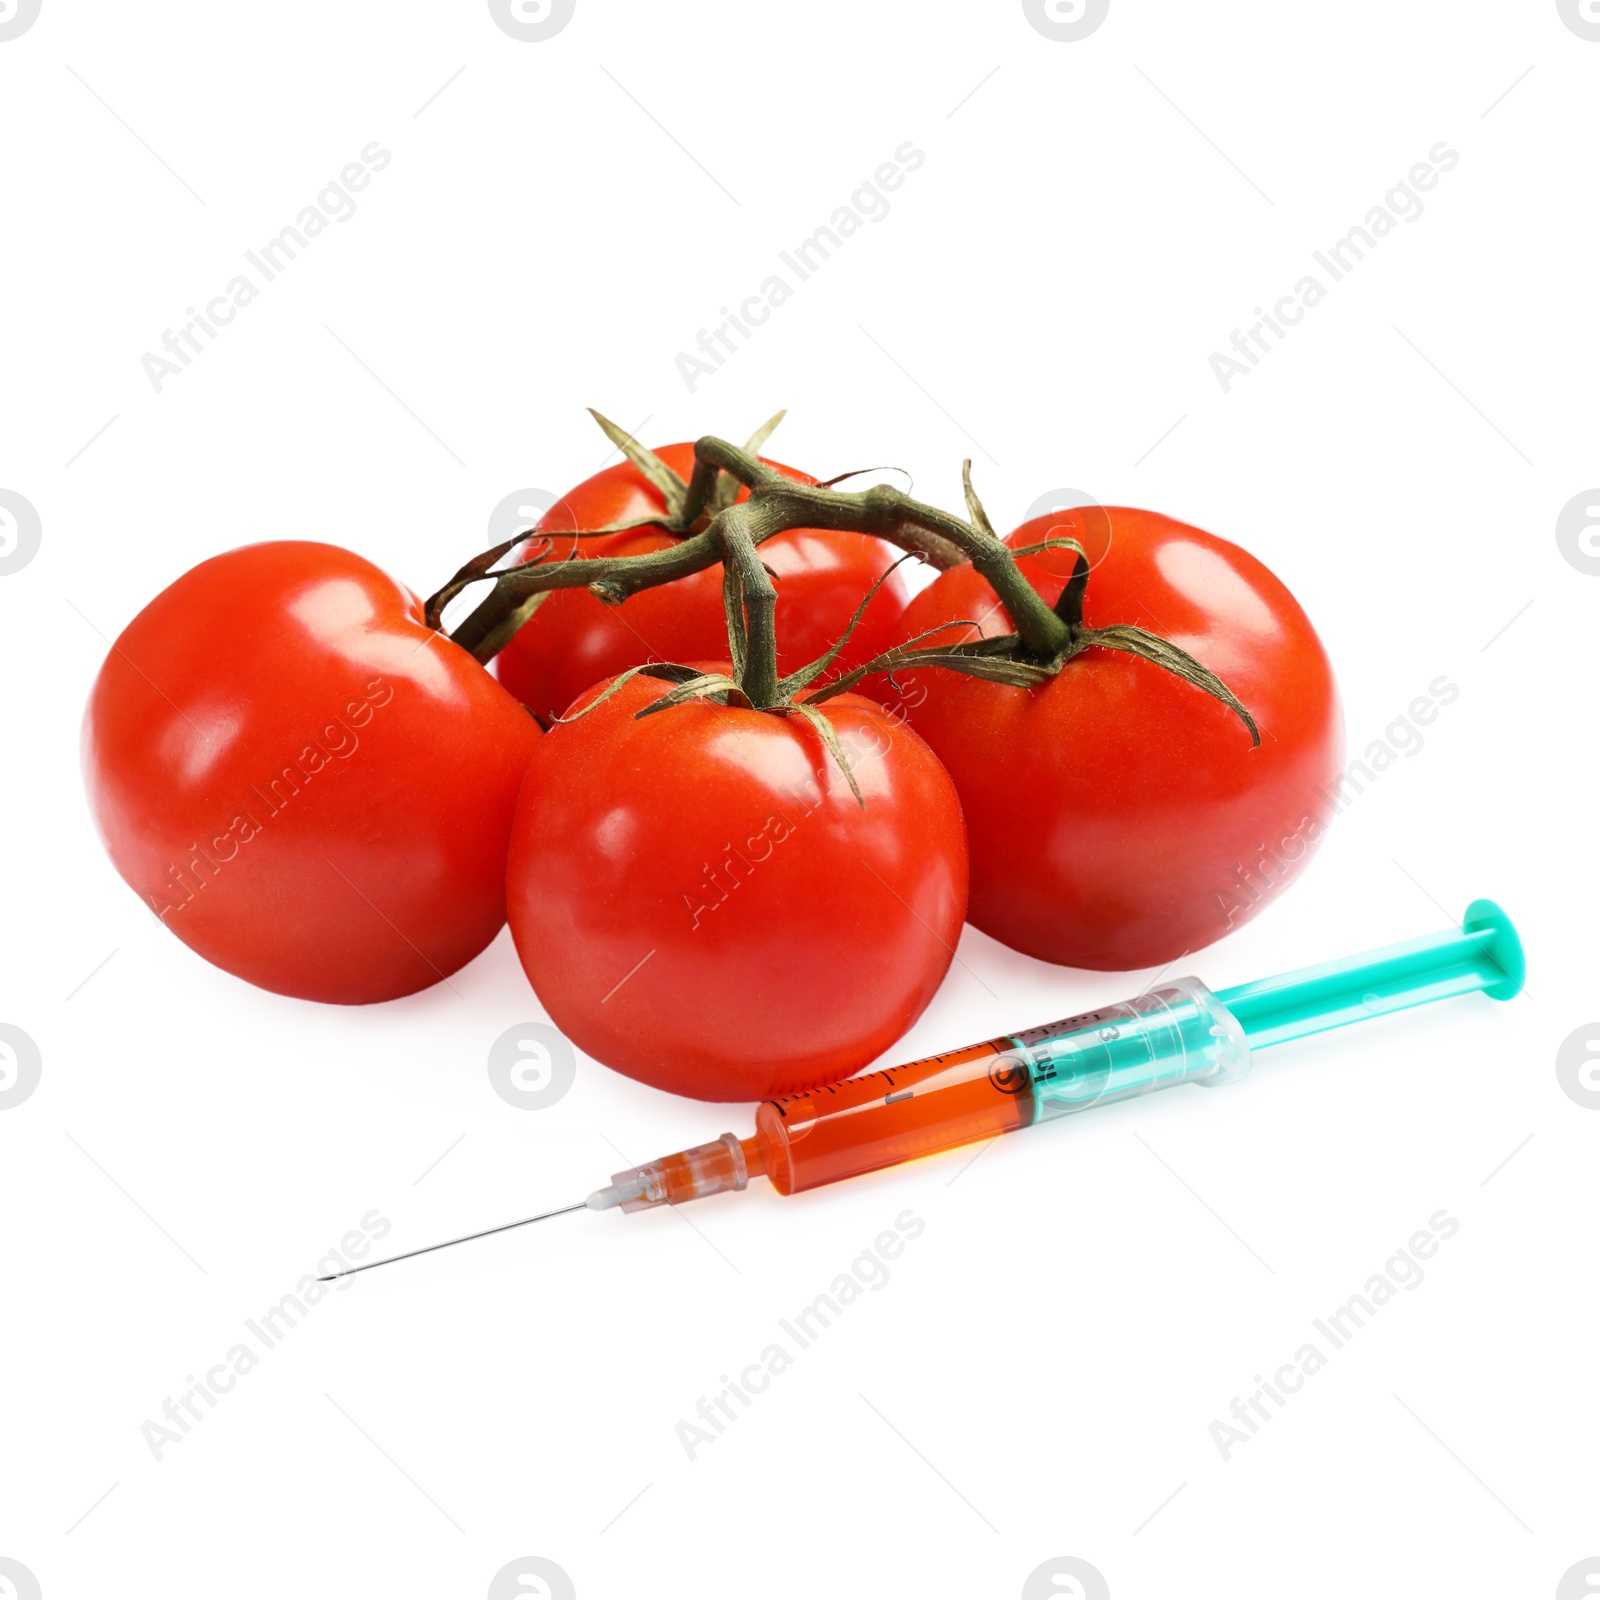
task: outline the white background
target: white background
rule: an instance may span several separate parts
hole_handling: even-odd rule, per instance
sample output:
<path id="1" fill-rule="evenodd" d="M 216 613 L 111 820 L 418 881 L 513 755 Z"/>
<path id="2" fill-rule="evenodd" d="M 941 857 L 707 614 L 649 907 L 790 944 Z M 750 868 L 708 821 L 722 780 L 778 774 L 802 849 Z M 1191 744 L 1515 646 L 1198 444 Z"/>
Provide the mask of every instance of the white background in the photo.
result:
<path id="1" fill-rule="evenodd" d="M 39 509 L 42 551 L 0 584 L 5 770 L 0 1016 L 39 1043 L 42 1085 L 0 1120 L 0 1555 L 25 1564 L 45 1595 L 479 1595 L 518 1556 L 557 1562 L 579 1595 L 1014 1595 L 1053 1556 L 1092 1562 L 1114 1595 L 1551 1594 L 1595 1550 L 1595 1115 L 1559 1087 L 1557 1046 L 1595 1015 L 1593 636 L 1600 580 L 1559 553 L 1557 513 L 1596 481 L 1595 102 L 1600 56 L 1548 3 L 1307 6 L 1117 1 L 1091 38 L 1053 43 L 1013 3 L 770 7 L 591 0 L 548 42 L 515 42 L 482 4 L 131 7 L 46 0 L 36 25 L 0 48 L 0 483 Z M 484 542 L 489 510 L 520 487 L 560 491 L 606 459 L 586 404 L 662 443 L 792 410 L 773 450 L 820 475 L 892 461 L 953 508 L 964 454 L 1002 528 L 1056 485 L 1173 513 L 1246 545 L 1300 595 L 1336 661 L 1355 756 L 1444 673 L 1460 696 L 1350 809 L 1294 892 L 1191 966 L 1216 986 L 1446 926 L 1480 893 L 1501 899 L 1525 930 L 1530 992 L 1507 1006 L 1467 999 L 1271 1053 L 1240 1087 L 1167 1095 L 919 1166 L 783 1202 L 763 1187 L 680 1214 L 578 1216 L 358 1279 L 323 1303 L 158 1463 L 140 1430 L 374 1207 L 397 1249 L 578 1198 L 619 1166 L 748 1124 L 748 1110 L 674 1101 L 580 1059 L 576 1087 L 552 1110 L 513 1110 L 488 1084 L 489 1043 L 540 1013 L 505 935 L 447 987 L 357 1013 L 288 1002 L 214 971 L 165 934 L 112 872 L 91 832 L 77 772 L 78 719 L 108 636 L 197 559 L 250 539 L 301 535 L 345 542 L 424 591 Z M 1051 970 L 968 931 L 946 987 L 895 1055 L 906 1058 L 1138 991 L 1145 977 Z M 1207 360 L 1443 139 L 1461 162 L 1261 365 L 1224 395 Z M 690 393 L 673 361 L 909 139 L 924 166 L 734 358 Z M 374 139 L 391 166 L 160 395 L 139 361 Z M 1225 1463 L 1207 1431 L 1443 1207 L 1460 1232 L 1258 1435 Z M 674 1431 L 909 1207 L 926 1223 L 892 1270 L 693 1462 Z"/>

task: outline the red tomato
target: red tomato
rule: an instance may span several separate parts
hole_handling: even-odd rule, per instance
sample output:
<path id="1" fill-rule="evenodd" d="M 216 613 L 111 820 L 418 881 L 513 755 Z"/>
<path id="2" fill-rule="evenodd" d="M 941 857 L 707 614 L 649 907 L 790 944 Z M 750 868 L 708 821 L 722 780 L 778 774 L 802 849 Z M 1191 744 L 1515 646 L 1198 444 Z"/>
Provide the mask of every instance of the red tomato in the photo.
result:
<path id="1" fill-rule="evenodd" d="M 530 716 L 467 653 L 424 626 L 419 599 L 372 564 L 335 546 L 299 541 L 254 544 L 201 563 L 156 597 L 123 631 L 94 683 L 82 736 L 91 808 L 116 868 L 170 930 L 207 960 L 261 987 L 302 998 L 351 1004 L 389 999 L 438 983 L 486 947 L 504 921 L 504 863 L 516 795 L 540 733 Z"/>
<path id="2" fill-rule="evenodd" d="M 1304 612 L 1283 584 L 1253 556 L 1221 539 L 1153 512 L 1114 508 L 1049 514 L 1023 525 L 1007 541 L 1018 549 L 1054 537 L 1078 537 L 1092 563 L 1084 612 L 1087 625 L 1135 624 L 1181 647 L 1220 677 L 1252 713 L 1262 733 L 1258 749 L 1236 714 L 1209 695 L 1156 666 L 1123 652 L 1091 646 L 1044 686 L 1025 690 L 928 668 L 899 676 L 900 696 L 885 678 L 867 680 L 874 697 L 901 708 L 948 768 L 962 800 L 972 857 L 969 921 L 1017 950 L 1057 963 L 1097 969 L 1134 969 L 1164 964 L 1205 946 L 1248 919 L 1301 871 L 1324 830 L 1330 807 L 1322 791 L 1335 781 L 1343 756 L 1342 718 L 1328 657 Z M 984 636 L 1012 632 L 1010 620 L 986 582 L 967 564 L 948 570 L 910 604 L 902 625 L 906 637 L 950 619 L 980 619 Z M 1074 561 L 1064 549 L 1018 562 L 1046 600 L 1055 604 Z M 977 637 L 969 627 L 928 642 Z"/>
<path id="3" fill-rule="evenodd" d="M 508 916 L 523 966 L 554 1023 L 589 1056 L 657 1088 L 708 1100 L 759 1100 L 821 1085 L 854 1073 L 892 1045 L 921 1014 L 949 966 L 965 912 L 967 861 L 960 807 L 948 777 L 920 739 L 869 701 L 845 693 L 823 707 L 850 759 L 866 805 L 860 807 L 817 732 L 804 718 L 693 701 L 636 721 L 634 714 L 671 687 L 639 676 L 582 719 L 554 727 L 529 767 L 514 825 L 508 873 Z"/>
<path id="4" fill-rule="evenodd" d="M 563 712 L 585 688 L 648 661 L 678 662 L 725 658 L 728 648 L 722 593 L 722 566 L 718 564 L 678 581 L 639 593 L 620 606 L 605 605 L 580 588 L 553 592 L 495 659 L 500 681 L 547 724 Z M 904 553 L 881 541 L 850 532 L 793 528 L 761 544 L 761 558 L 777 576 L 776 624 L 780 672 L 792 671 L 820 657 L 838 640 L 870 586 Z M 580 556 L 629 555 L 670 547 L 675 538 L 662 527 L 645 527 L 600 539 L 562 540 L 561 534 L 665 511 L 661 495 L 625 460 L 602 471 L 570 491 L 547 512 L 538 526 L 555 542 L 554 560 L 574 549 Z M 909 593 L 902 573 L 896 573 L 879 591 L 833 670 L 842 671 L 871 659 L 893 642 Z M 663 446 L 656 453 L 686 480 L 694 464 L 692 443 Z M 808 485 L 816 480 L 776 462 L 767 464 Z"/>

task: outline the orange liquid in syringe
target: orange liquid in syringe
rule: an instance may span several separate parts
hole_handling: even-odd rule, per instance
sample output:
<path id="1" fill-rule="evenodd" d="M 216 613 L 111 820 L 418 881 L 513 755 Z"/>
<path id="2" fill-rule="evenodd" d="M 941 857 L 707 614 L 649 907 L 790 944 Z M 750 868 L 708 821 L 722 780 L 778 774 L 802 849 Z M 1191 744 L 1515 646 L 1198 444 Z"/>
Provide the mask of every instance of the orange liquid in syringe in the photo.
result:
<path id="1" fill-rule="evenodd" d="M 1030 1072 L 1007 1038 L 998 1039 L 761 1104 L 756 1111 L 756 1135 L 743 1143 L 752 1172 L 764 1170 L 777 1191 L 789 1194 L 1030 1125 L 1035 1111 Z"/>

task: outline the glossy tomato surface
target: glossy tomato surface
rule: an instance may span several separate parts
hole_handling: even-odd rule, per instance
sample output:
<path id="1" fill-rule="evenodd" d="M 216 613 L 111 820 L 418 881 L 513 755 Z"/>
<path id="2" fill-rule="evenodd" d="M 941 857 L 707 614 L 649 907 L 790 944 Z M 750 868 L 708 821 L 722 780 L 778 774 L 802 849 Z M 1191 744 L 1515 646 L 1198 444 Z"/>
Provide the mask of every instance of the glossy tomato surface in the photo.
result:
<path id="1" fill-rule="evenodd" d="M 554 592 L 495 659 L 501 682 L 547 724 L 589 686 L 648 661 L 677 662 L 726 658 L 728 647 L 722 592 L 722 565 L 641 593 L 618 606 L 605 605 L 581 588 Z M 881 541 L 850 532 L 793 529 L 761 543 L 761 557 L 777 578 L 776 622 L 780 671 L 789 672 L 822 656 L 843 633 L 862 598 L 903 553 Z M 541 519 L 540 528 L 555 544 L 552 560 L 575 550 L 579 556 L 630 555 L 669 547 L 675 540 L 664 528 L 645 527 L 600 539 L 563 539 L 561 535 L 665 511 L 660 495 L 630 462 L 623 461 L 603 470 L 565 495 Z M 895 573 L 878 592 L 837 665 L 840 672 L 880 654 L 895 638 L 909 592 L 903 573 Z M 693 445 L 683 442 L 655 452 L 686 480 L 693 467 Z M 814 479 L 771 461 L 768 465 L 803 483 Z"/>
<path id="2" fill-rule="evenodd" d="M 972 874 L 969 921 L 1012 947 L 1049 961 L 1086 968 L 1129 969 L 1160 965 L 1209 944 L 1253 915 L 1301 872 L 1324 831 L 1343 750 L 1342 718 L 1329 660 L 1307 616 L 1288 590 L 1261 562 L 1231 543 L 1157 513 L 1113 507 L 1055 513 L 1026 523 L 1007 540 L 1018 549 L 1055 537 L 1077 537 L 1092 562 L 1084 613 L 1088 626 L 1134 623 L 1183 648 L 1222 678 L 1252 713 L 1261 731 L 1258 749 L 1234 712 L 1184 680 L 1127 653 L 1091 647 L 1042 688 L 1015 688 L 931 669 L 865 685 L 882 703 L 899 707 L 945 763 L 960 794 L 968 826 Z M 966 564 L 944 573 L 907 608 L 905 636 L 953 619 L 977 619 L 985 636 L 1012 631 L 1010 619 L 985 581 Z M 1071 552 L 1056 551 L 1018 561 L 1043 596 L 1054 605 L 1072 569 Z M 966 627 L 931 642 L 976 636 Z"/>
<path id="3" fill-rule="evenodd" d="M 441 981 L 485 947 L 504 921 L 504 863 L 516 795 L 540 734 L 531 717 L 471 656 L 424 626 L 418 598 L 371 563 L 334 545 L 293 541 L 251 545 L 201 563 L 156 597 L 122 632 L 95 681 L 83 730 L 83 758 L 91 808 L 116 869 L 170 930 L 207 960 L 263 988 L 312 1000 L 359 1004 L 397 997 Z"/>
<path id="4" fill-rule="evenodd" d="M 848 1077 L 889 1048 L 923 1011 L 950 964 L 966 908 L 967 858 L 959 804 L 948 777 L 922 740 L 867 700 L 841 694 L 824 708 L 852 762 L 866 805 L 861 808 L 815 730 L 801 718 L 698 702 L 634 718 L 669 686 L 640 676 L 586 716 L 551 730 L 531 765 L 517 811 L 508 872 L 509 920 L 523 966 L 555 1024 L 591 1057 L 655 1087 L 707 1100 L 758 1100 Z"/>

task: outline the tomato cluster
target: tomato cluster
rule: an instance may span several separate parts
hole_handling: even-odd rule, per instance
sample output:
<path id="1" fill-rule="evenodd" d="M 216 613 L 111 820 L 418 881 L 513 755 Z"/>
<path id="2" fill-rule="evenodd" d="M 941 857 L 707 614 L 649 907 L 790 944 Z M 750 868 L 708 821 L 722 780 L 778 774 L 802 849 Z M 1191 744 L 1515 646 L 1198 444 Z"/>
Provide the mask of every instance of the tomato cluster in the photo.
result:
<path id="1" fill-rule="evenodd" d="M 1232 892 L 1270 841 L 1293 836 L 1299 848 L 1274 888 L 1298 871 L 1318 835 L 1316 793 L 1336 777 L 1343 739 L 1333 675 L 1311 624 L 1282 583 L 1236 545 L 1152 512 L 1113 508 L 1039 518 L 999 541 L 968 484 L 969 522 L 880 488 L 848 493 L 713 438 L 646 451 L 621 435 L 626 458 L 576 486 L 520 538 L 474 559 L 429 603 L 348 549 L 297 540 L 245 546 L 200 564 L 159 595 L 128 624 L 98 673 L 83 728 L 90 805 L 114 866 L 170 931 L 216 966 L 286 996 L 348 1004 L 393 1000 L 449 978 L 487 947 L 507 919 L 526 975 L 553 1021 L 593 1058 L 655 1087 L 709 1099 L 762 1099 L 818 1086 L 861 1070 L 916 1021 L 947 972 L 964 919 L 1026 954 L 1069 965 L 1130 968 L 1162 964 L 1217 938 L 1270 897 Z M 946 569 L 913 599 L 898 561 L 907 549 Z M 443 610 L 470 589 L 477 603 L 448 630 Z"/>

